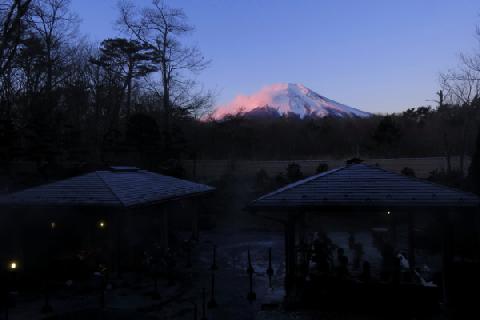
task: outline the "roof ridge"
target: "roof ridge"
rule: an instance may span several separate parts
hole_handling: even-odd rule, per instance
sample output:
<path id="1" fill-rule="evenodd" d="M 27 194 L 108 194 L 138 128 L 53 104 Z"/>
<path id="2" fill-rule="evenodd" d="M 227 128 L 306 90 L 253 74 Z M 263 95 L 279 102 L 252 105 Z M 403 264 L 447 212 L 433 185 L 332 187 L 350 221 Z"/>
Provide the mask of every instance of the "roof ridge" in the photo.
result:
<path id="1" fill-rule="evenodd" d="M 349 166 L 345 166 L 333 169 L 332 169 L 326 172 L 324 172 L 305 178 L 289 184 L 285 186 L 271 192 L 253 201 L 252 203 L 259 201 L 267 197 L 278 194 L 291 189 L 299 185 L 307 183 L 318 178 L 326 176 L 335 173 L 344 169 L 348 167 Z"/>
<path id="2" fill-rule="evenodd" d="M 119 202 L 125 207 L 128 206 L 122 200 L 110 186 L 105 180 L 99 173 L 102 172 L 109 172 L 107 171 L 95 171 L 95 173 L 100 179 L 103 183 Z"/>

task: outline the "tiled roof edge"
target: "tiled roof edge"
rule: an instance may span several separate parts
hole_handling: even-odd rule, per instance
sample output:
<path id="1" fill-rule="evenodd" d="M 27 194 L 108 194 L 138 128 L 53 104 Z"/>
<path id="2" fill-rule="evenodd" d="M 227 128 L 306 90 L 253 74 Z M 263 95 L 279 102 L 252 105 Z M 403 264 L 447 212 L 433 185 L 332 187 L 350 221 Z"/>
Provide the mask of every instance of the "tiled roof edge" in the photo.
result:
<path id="1" fill-rule="evenodd" d="M 400 176 L 405 178 L 416 182 L 428 184 L 437 187 L 443 188 L 459 193 L 467 194 L 478 199 L 480 202 L 480 197 L 474 193 L 469 191 L 466 191 L 453 187 L 442 184 L 436 183 L 432 181 L 426 179 L 422 179 L 417 177 L 407 176 L 400 173 L 385 169 L 380 166 L 377 166 L 369 164 L 363 164 L 369 167 L 377 169 L 384 172 Z"/>
<path id="2" fill-rule="evenodd" d="M 281 188 L 267 194 L 253 201 L 252 204 L 258 201 L 260 201 L 266 198 L 283 192 L 291 189 L 299 185 L 301 185 L 325 176 L 335 173 L 344 169 L 348 167 L 347 166 L 343 166 L 343 167 L 336 168 L 331 170 L 314 175 L 287 185 Z"/>

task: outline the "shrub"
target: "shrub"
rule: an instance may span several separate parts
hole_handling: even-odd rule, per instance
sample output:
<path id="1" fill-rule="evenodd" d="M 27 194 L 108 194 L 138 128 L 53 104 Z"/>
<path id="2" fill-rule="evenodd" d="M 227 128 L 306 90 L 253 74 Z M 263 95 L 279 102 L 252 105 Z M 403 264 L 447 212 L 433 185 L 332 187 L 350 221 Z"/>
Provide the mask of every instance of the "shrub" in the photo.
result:
<path id="1" fill-rule="evenodd" d="M 401 174 L 409 177 L 416 177 L 415 171 L 411 168 L 407 167 L 405 167 L 401 170 Z"/>
<path id="2" fill-rule="evenodd" d="M 320 163 L 317 168 L 316 171 L 317 174 L 325 172 L 329 170 L 329 167 L 327 163 Z"/>
<path id="3" fill-rule="evenodd" d="M 255 191 L 260 192 L 260 193 L 264 192 L 270 187 L 271 183 L 270 177 L 269 177 L 267 172 L 262 168 L 256 173 L 255 180 Z"/>
<path id="4" fill-rule="evenodd" d="M 301 172 L 301 168 L 299 164 L 295 163 L 290 163 L 287 168 L 287 178 L 289 182 L 294 182 L 299 180 L 303 178 L 303 173 Z"/>

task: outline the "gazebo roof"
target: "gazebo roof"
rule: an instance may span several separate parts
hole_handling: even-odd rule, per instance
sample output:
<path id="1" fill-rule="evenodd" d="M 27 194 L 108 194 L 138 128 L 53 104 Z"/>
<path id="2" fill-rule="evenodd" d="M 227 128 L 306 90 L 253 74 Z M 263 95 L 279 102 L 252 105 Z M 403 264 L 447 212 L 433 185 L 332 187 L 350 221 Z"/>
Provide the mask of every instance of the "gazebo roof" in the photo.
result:
<path id="1" fill-rule="evenodd" d="M 476 207 L 480 205 L 480 198 L 473 194 L 466 192 L 388 171 L 376 166 L 361 164 L 352 164 L 304 179 L 286 186 L 259 198 L 249 204 L 248 209 L 256 211 L 273 209 L 282 210 L 310 209 L 332 207 L 377 207 L 381 208 L 400 207 Z"/>
<path id="2" fill-rule="evenodd" d="M 197 195 L 213 191 L 215 189 L 209 186 L 151 172 L 132 167 L 112 167 L 111 170 L 97 171 L 17 192 L 0 197 L 0 205 L 9 206 L 98 206 L 123 207 L 127 208 L 150 205 Z"/>

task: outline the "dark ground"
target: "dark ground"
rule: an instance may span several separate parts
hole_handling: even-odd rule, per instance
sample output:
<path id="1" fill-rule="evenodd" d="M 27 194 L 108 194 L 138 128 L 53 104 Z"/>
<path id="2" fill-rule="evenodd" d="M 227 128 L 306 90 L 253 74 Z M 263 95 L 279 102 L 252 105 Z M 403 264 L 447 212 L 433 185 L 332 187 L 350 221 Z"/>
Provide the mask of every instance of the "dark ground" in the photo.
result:
<path id="1" fill-rule="evenodd" d="M 215 272 L 215 299 L 218 305 L 215 309 L 206 308 L 207 319 L 229 320 L 270 319 L 367 319 L 378 318 L 371 316 L 350 314 L 347 309 L 332 313 L 285 312 L 281 304 L 284 295 L 283 284 L 283 234 L 280 227 L 257 221 L 253 224 L 244 220 L 226 219 L 219 223 L 215 229 L 202 232 L 200 240 L 194 248 L 192 259 L 193 268 L 186 268 L 187 260 L 185 256 L 178 257 L 176 271 L 179 281 L 173 286 L 168 286 L 165 279 L 160 280 L 160 300 L 154 300 L 148 294 L 153 289 L 152 280 L 146 276 L 124 275 L 123 281 L 113 280 L 114 288 L 106 293 L 106 306 L 103 311 L 99 309 L 99 293 L 81 294 L 59 291 L 52 294 L 51 303 L 55 312 L 45 317 L 39 312 L 43 303 L 42 296 L 21 297 L 16 308 L 10 311 L 10 319 L 141 319 L 201 319 L 202 311 L 202 288 L 206 288 L 207 293 L 206 302 L 211 301 L 210 290 L 213 247 L 217 245 L 217 262 L 218 268 Z M 378 250 L 374 247 L 369 231 L 356 223 L 356 238 L 364 244 L 365 254 L 375 267 L 380 258 Z M 328 227 L 329 235 L 336 245 L 348 249 L 348 231 L 352 231 L 352 227 L 338 226 L 332 223 Z M 257 298 L 254 302 L 248 302 L 249 281 L 247 271 L 247 252 L 250 247 L 254 273 L 254 288 Z M 272 249 L 274 275 L 270 285 L 266 272 L 268 265 L 268 247 Z M 189 233 L 178 233 L 178 239 L 185 239 L 189 238 Z M 194 318 L 194 304 L 197 304 L 198 318 Z"/>

